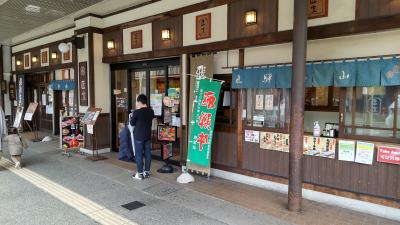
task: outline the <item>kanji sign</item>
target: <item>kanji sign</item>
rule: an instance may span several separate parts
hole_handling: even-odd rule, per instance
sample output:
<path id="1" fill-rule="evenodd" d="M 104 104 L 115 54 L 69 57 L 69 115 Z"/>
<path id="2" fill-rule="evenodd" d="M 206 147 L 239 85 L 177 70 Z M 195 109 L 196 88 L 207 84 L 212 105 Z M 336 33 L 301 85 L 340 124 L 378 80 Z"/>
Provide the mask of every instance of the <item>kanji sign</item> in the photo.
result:
<path id="1" fill-rule="evenodd" d="M 327 0 L 309 0 L 308 9 L 308 18 L 311 19 L 323 17 L 327 17 L 328 15 L 328 9 L 329 1 Z"/>
<path id="2" fill-rule="evenodd" d="M 193 108 L 192 117 L 190 121 L 190 129 L 189 146 L 187 162 L 189 168 L 191 164 L 196 164 L 197 166 L 210 167 L 211 146 L 214 126 L 219 97 L 221 86 L 221 82 L 213 81 L 206 79 L 197 79 L 196 81 L 195 98 Z"/>
<path id="3" fill-rule="evenodd" d="M 400 148 L 396 147 L 391 147 L 379 146 L 378 151 L 377 161 L 386 163 L 395 164 L 399 164 L 400 166 Z"/>

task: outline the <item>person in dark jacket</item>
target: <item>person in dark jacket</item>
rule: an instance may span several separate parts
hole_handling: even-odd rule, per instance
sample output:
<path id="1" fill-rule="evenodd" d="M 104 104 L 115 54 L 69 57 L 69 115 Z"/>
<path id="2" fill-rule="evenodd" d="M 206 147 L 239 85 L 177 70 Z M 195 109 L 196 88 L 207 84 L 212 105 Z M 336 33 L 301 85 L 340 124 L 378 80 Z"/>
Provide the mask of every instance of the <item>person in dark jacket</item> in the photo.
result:
<path id="1" fill-rule="evenodd" d="M 151 131 L 152 123 L 154 116 L 154 111 L 148 107 L 147 98 L 144 94 L 140 94 L 137 98 L 136 104 L 138 109 L 133 112 L 130 124 L 135 127 L 134 133 L 135 158 L 137 166 L 137 171 L 133 178 L 136 179 L 141 180 L 150 176 L 151 154 Z M 145 167 L 143 172 L 143 153 L 144 151 L 145 160 L 144 165 Z"/>

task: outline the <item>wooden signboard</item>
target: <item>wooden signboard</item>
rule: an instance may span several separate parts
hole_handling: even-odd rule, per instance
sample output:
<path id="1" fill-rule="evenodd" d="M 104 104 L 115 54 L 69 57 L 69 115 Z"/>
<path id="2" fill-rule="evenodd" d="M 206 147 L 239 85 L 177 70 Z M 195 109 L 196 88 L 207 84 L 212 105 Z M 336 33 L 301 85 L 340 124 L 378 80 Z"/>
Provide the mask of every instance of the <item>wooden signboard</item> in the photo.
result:
<path id="1" fill-rule="evenodd" d="M 16 113 L 13 125 L 14 128 L 19 128 L 21 124 L 22 117 L 23 111 L 23 107 L 18 107 Z"/>
<path id="2" fill-rule="evenodd" d="M 30 104 L 25 114 L 24 119 L 26 121 L 32 121 L 33 116 L 37 108 L 38 104 L 39 103 L 30 103 Z"/>
<path id="3" fill-rule="evenodd" d="M 16 87 L 14 82 L 9 82 L 9 97 L 10 101 L 14 101 L 16 98 Z"/>
<path id="4" fill-rule="evenodd" d="M 211 38 L 211 13 L 207 13 L 202 15 L 196 16 L 196 40 Z"/>
<path id="5" fill-rule="evenodd" d="M 131 49 L 142 48 L 143 46 L 143 32 L 142 30 L 139 30 L 131 32 Z"/>
<path id="6" fill-rule="evenodd" d="M 328 10 L 329 0 L 309 0 L 308 9 L 308 18 L 311 19 L 325 17 L 329 16 L 328 15 Z"/>
<path id="7" fill-rule="evenodd" d="M 79 65 L 79 89 L 80 105 L 83 106 L 88 106 L 88 96 L 87 73 L 87 62 L 80 62 Z"/>

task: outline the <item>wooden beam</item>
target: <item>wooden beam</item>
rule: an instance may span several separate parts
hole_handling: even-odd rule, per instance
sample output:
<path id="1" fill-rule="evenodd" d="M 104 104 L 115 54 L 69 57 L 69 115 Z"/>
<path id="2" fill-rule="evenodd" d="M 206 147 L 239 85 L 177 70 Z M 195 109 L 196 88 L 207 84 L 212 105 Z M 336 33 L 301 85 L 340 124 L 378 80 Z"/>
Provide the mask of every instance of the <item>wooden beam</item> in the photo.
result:
<path id="1" fill-rule="evenodd" d="M 236 107 L 238 108 L 237 113 L 237 119 L 236 117 L 237 123 L 236 135 L 237 137 L 237 167 L 239 168 L 243 168 L 243 147 L 244 149 L 243 142 L 243 124 L 242 115 L 243 111 L 241 107 L 239 107 L 242 103 L 244 101 L 243 97 L 244 93 L 244 90 L 240 89 L 237 94 L 237 105 Z M 245 50 L 243 49 L 239 49 L 239 67 L 243 68 L 245 65 L 245 58 L 244 54 Z"/>

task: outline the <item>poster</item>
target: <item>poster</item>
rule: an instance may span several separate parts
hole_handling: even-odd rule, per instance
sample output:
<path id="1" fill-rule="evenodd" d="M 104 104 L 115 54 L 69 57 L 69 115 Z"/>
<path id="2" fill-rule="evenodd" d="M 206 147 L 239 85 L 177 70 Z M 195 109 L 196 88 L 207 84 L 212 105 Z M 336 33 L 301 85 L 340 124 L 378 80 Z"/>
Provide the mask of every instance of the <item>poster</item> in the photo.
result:
<path id="1" fill-rule="evenodd" d="M 338 159 L 342 161 L 349 161 L 354 162 L 355 158 L 355 141 L 345 140 L 339 140 L 338 145 Z"/>
<path id="2" fill-rule="evenodd" d="M 150 97 L 150 106 L 154 111 L 155 116 L 161 116 L 162 114 L 162 107 L 163 95 L 161 94 L 151 94 Z"/>
<path id="3" fill-rule="evenodd" d="M 316 156 L 320 154 L 320 151 L 316 149 L 316 145 L 317 139 L 312 136 L 304 136 L 303 143 L 303 154 L 306 155 Z"/>
<path id="4" fill-rule="evenodd" d="M 191 116 L 189 133 L 188 154 L 187 159 L 188 169 L 193 169 L 198 170 L 207 167 L 208 172 L 210 167 L 211 151 L 212 140 L 216 114 L 221 87 L 221 82 L 208 79 L 196 79 L 195 92 L 195 98 Z"/>
<path id="5" fill-rule="evenodd" d="M 162 145 L 163 149 L 163 153 L 162 151 L 163 156 L 163 160 L 167 160 L 169 158 L 173 156 L 173 154 L 172 143 L 168 143 L 170 144 L 166 144 Z"/>
<path id="6" fill-rule="evenodd" d="M 274 133 L 268 132 L 260 132 L 260 148 L 263 149 L 271 149 L 272 147 L 272 134 Z"/>
<path id="7" fill-rule="evenodd" d="M 373 161 L 374 151 L 374 144 L 365 142 L 357 141 L 357 147 L 356 151 L 355 162 L 359 163 L 372 165 Z"/>
<path id="8" fill-rule="evenodd" d="M 282 134 L 282 151 L 285 152 L 289 152 L 289 146 L 290 148 L 289 143 L 290 145 L 289 140 L 290 142 L 289 134 Z"/>
<path id="9" fill-rule="evenodd" d="M 28 121 L 32 121 L 33 116 L 37 108 L 38 104 L 39 103 L 30 103 L 24 117 L 24 120 Z"/>
<path id="10" fill-rule="evenodd" d="M 18 107 L 16 113 L 15 119 L 13 125 L 14 128 L 19 128 L 21 124 L 21 122 L 23 111 L 23 107 Z"/>
<path id="11" fill-rule="evenodd" d="M 336 148 L 336 144 L 337 140 L 334 138 L 320 138 L 320 143 L 319 145 L 320 155 L 318 156 L 322 157 L 334 159 L 335 157 Z"/>
<path id="12" fill-rule="evenodd" d="M 165 141 L 172 142 L 176 141 L 176 137 L 177 133 L 176 127 L 172 126 L 169 126 L 159 125 L 157 129 L 157 136 L 159 141 Z"/>
<path id="13" fill-rule="evenodd" d="M 258 110 L 262 110 L 265 108 L 263 107 L 264 101 L 264 95 L 256 95 L 256 100 L 255 109 Z"/>
<path id="14" fill-rule="evenodd" d="M 259 131 L 249 130 L 245 130 L 245 140 L 246 142 L 259 143 L 260 141 L 260 133 Z"/>
<path id="15" fill-rule="evenodd" d="M 265 95 L 265 110 L 273 110 L 274 102 L 273 104 L 273 99 L 274 95 Z"/>
<path id="16" fill-rule="evenodd" d="M 377 161 L 385 163 L 395 164 L 400 165 L 400 148 L 398 147 L 393 147 L 379 146 L 378 148 L 378 152 Z"/>
<path id="17" fill-rule="evenodd" d="M 61 128 L 61 133 L 62 149 L 67 149 L 84 147 L 83 122 L 80 117 L 76 117 L 70 116 L 68 117 L 63 117 L 60 124 Z"/>

